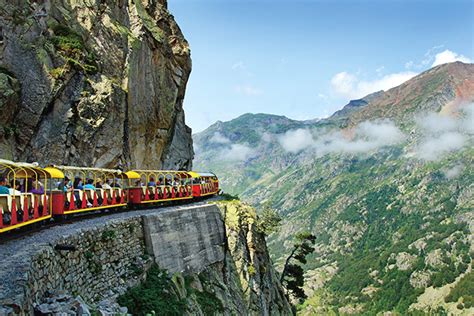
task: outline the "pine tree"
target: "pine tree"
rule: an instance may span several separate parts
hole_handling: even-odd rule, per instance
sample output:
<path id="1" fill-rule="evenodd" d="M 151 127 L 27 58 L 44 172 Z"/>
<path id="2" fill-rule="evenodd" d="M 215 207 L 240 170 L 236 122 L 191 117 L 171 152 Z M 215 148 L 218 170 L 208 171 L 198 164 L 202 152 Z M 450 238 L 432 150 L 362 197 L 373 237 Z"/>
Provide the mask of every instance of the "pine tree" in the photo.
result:
<path id="1" fill-rule="evenodd" d="M 303 290 L 304 280 L 304 272 L 302 265 L 307 263 L 306 257 L 315 251 L 314 245 L 316 240 L 315 236 L 308 232 L 297 233 L 295 237 L 296 240 L 292 251 L 286 260 L 281 277 L 281 283 L 285 285 L 286 289 L 290 292 L 297 298 L 301 300 L 307 298 Z"/>

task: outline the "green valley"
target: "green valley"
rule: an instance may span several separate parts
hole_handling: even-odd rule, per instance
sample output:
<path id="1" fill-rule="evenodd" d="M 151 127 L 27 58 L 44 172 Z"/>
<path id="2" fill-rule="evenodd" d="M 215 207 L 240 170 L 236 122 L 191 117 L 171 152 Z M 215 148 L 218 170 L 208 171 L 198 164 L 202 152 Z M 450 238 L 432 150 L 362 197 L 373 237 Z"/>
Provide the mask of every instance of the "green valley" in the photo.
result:
<path id="1" fill-rule="evenodd" d="M 299 306 L 299 313 L 306 315 L 335 313 L 344 314 L 362 313 L 373 314 L 390 311 L 402 314 L 421 312 L 469 314 L 474 312 L 471 302 L 472 295 L 465 284 L 470 274 L 474 252 L 474 173 L 472 169 L 474 157 L 473 135 L 474 117 L 474 65 L 456 62 L 435 67 L 397 87 L 353 101 L 329 118 L 319 120 L 297 121 L 280 116 L 261 114 L 246 114 L 229 122 L 218 122 L 194 137 L 196 154 L 195 165 L 197 169 L 212 170 L 222 178 L 223 189 L 258 207 L 269 204 L 284 218 L 281 230 L 269 236 L 269 247 L 276 265 L 281 268 L 293 236 L 303 230 L 309 230 L 317 237 L 316 250 L 305 267 L 305 291 L 310 298 Z M 432 292 L 441 298 L 434 301 Z"/>

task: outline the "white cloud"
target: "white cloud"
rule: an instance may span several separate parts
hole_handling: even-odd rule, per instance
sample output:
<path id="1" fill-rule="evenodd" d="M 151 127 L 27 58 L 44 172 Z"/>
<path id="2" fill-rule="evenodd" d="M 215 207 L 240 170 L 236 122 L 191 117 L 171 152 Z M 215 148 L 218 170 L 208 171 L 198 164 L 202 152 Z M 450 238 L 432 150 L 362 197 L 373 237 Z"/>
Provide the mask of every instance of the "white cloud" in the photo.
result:
<path id="1" fill-rule="evenodd" d="M 416 120 L 417 126 L 421 128 L 422 137 L 420 142 L 415 149 L 415 153 L 418 158 L 429 161 L 439 160 L 449 153 L 456 151 L 469 144 L 473 144 L 471 135 L 474 134 L 474 104 L 469 104 L 462 107 L 459 113 L 452 113 L 449 115 L 445 115 L 438 113 L 430 113 L 418 116 Z"/>
<path id="2" fill-rule="evenodd" d="M 377 74 L 381 75 L 384 71 L 385 69 L 385 67 L 383 66 L 381 66 L 376 69 Z"/>
<path id="3" fill-rule="evenodd" d="M 462 172 L 465 168 L 466 167 L 462 164 L 458 164 L 460 165 L 456 165 L 444 171 L 445 176 L 449 179 L 453 179 L 458 177 Z"/>
<path id="4" fill-rule="evenodd" d="M 444 47 L 444 45 L 438 45 L 431 47 L 424 55 L 424 57 L 422 61 L 421 60 L 421 64 L 415 66 L 418 68 L 428 67 L 431 62 L 432 62 L 434 58 L 433 53 L 434 55 L 434 52 L 438 51 Z"/>
<path id="5" fill-rule="evenodd" d="M 209 142 L 212 143 L 221 145 L 216 155 L 217 160 L 234 162 L 239 161 L 244 161 L 255 156 L 257 151 L 246 144 L 232 144 L 231 140 L 223 135 L 219 132 L 216 132 L 209 138 Z"/>
<path id="6" fill-rule="evenodd" d="M 452 62 L 459 61 L 466 63 L 472 63 L 471 59 L 465 56 L 456 53 L 447 49 L 435 55 L 434 62 L 433 61 L 432 67 L 443 64 Z"/>
<path id="7" fill-rule="evenodd" d="M 219 132 L 215 132 L 214 135 L 208 140 L 212 143 L 221 144 L 229 144 L 231 141 Z"/>
<path id="8" fill-rule="evenodd" d="M 252 148 L 245 144 L 233 144 L 229 147 L 224 149 L 220 152 L 218 153 L 218 157 L 216 157 L 220 160 L 227 161 L 244 161 L 249 159 L 255 157 L 257 153 L 255 149 Z"/>
<path id="9" fill-rule="evenodd" d="M 322 93 L 318 93 L 318 95 L 317 95 L 320 99 L 327 100 L 328 100 L 328 96 Z"/>
<path id="10" fill-rule="evenodd" d="M 457 61 L 468 63 L 472 63 L 471 59 L 467 57 L 452 51 L 448 49 L 441 51 L 444 47 L 444 45 L 438 45 L 430 48 L 424 55 L 422 60 L 418 63 L 411 60 L 405 63 L 405 69 L 416 69 L 420 70 L 425 69 L 429 67 L 434 67 L 441 64 Z"/>
<path id="11" fill-rule="evenodd" d="M 474 103 L 472 103 L 462 108 L 461 113 L 462 117 L 461 128 L 465 133 L 472 135 L 474 135 Z"/>
<path id="12" fill-rule="evenodd" d="M 234 89 L 236 92 L 247 96 L 257 96 L 263 94 L 263 92 L 262 90 L 250 85 L 236 85 Z"/>
<path id="13" fill-rule="evenodd" d="M 392 146 L 402 142 L 406 137 L 393 122 L 386 120 L 387 121 L 375 122 L 366 121 L 357 126 L 353 137 L 346 136 L 341 131 L 325 134 L 316 141 L 315 146 L 317 154 L 322 155 L 329 153 L 335 153 L 358 154 L 365 153 L 388 146 Z"/>
<path id="14" fill-rule="evenodd" d="M 408 72 L 403 72 L 386 75 L 378 79 L 370 81 L 360 80 L 354 75 L 347 72 L 341 72 L 335 75 L 331 80 L 331 86 L 335 93 L 341 96 L 351 99 L 359 99 L 371 93 L 382 90 L 387 90 L 401 84 L 417 75 L 415 72 L 407 71 Z"/>
<path id="15" fill-rule="evenodd" d="M 336 93 L 346 97 L 353 98 L 354 92 L 354 86 L 357 82 L 357 78 L 353 75 L 350 74 L 346 72 L 340 72 L 335 75 L 331 80 L 331 84 Z"/>
<path id="16" fill-rule="evenodd" d="M 357 136 L 361 137 L 374 143 L 379 147 L 384 146 L 390 145 L 394 145 L 402 141 L 405 137 L 401 130 L 391 121 L 386 120 L 379 122 L 375 122 L 367 121 L 362 123 L 357 127 L 356 132 Z"/>
<path id="17" fill-rule="evenodd" d="M 310 131 L 305 129 L 299 129 L 293 130 L 288 131 L 282 135 L 278 136 L 278 141 L 285 151 L 293 153 L 297 153 L 313 146 L 314 142 L 312 135 Z"/>
<path id="18" fill-rule="evenodd" d="M 332 153 L 351 154 L 363 154 L 400 144 L 406 140 L 407 136 L 391 120 L 364 121 L 351 130 L 340 130 L 321 133 L 315 138 L 309 129 L 301 129 L 291 130 L 279 135 L 263 134 L 261 139 L 266 142 L 276 139 L 285 151 L 296 154 L 308 150 L 318 156 Z M 420 159 L 428 161 L 438 160 L 448 154 L 462 148 L 467 145 L 472 145 L 472 135 L 474 135 L 474 104 L 460 106 L 459 112 L 448 115 L 443 115 L 439 113 L 426 113 L 417 117 L 415 121 L 416 125 L 415 133 L 418 144 L 413 145 L 414 156 Z M 454 169 L 449 176 L 454 176 Z"/>
<path id="19" fill-rule="evenodd" d="M 242 62 L 244 61 L 239 61 L 235 63 L 231 66 L 232 70 L 242 70 L 246 68 L 244 63 Z"/>
<path id="20" fill-rule="evenodd" d="M 271 142 L 274 138 L 275 137 L 271 134 L 272 133 L 264 132 L 261 137 L 262 141 L 266 142 L 267 143 Z"/>
<path id="21" fill-rule="evenodd" d="M 457 130 L 458 126 L 458 123 L 455 118 L 445 115 L 441 115 L 438 113 L 428 113 L 428 114 L 417 116 L 416 121 L 417 125 L 423 129 L 425 133 L 438 133 Z"/>
<path id="22" fill-rule="evenodd" d="M 393 122 L 386 120 L 385 121 L 375 122 L 366 121 L 358 125 L 354 130 L 352 136 L 348 136 L 346 131 L 339 131 L 326 133 L 315 139 L 309 130 L 303 129 L 291 130 L 278 137 L 278 141 L 285 151 L 293 153 L 297 153 L 307 149 L 313 149 L 318 157 L 330 153 L 360 154 L 379 149 L 383 147 L 396 145 L 404 140 L 405 136 Z"/>
<path id="23" fill-rule="evenodd" d="M 465 145 L 467 138 L 463 134 L 456 132 L 448 132 L 436 137 L 430 137 L 424 140 L 424 142 L 418 147 L 417 154 L 418 157 L 425 160 L 430 161 L 438 160 L 439 159 L 446 154 L 460 149 Z"/>

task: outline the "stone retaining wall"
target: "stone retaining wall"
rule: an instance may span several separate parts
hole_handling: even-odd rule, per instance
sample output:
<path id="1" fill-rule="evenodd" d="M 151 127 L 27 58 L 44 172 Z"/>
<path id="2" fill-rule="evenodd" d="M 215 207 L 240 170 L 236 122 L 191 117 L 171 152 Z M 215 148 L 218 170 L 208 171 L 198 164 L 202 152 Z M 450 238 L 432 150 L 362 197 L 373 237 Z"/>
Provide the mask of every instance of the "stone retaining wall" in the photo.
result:
<path id="1" fill-rule="evenodd" d="M 147 262 L 151 261 L 145 253 L 142 225 L 141 218 L 133 218 L 123 222 L 112 223 L 100 228 L 87 231 L 77 235 L 59 239 L 56 243 L 55 248 L 51 247 L 43 250 L 33 257 L 28 282 L 28 288 L 31 292 L 31 300 L 36 301 L 45 296 L 46 291 L 60 289 L 75 295 L 79 294 L 87 301 L 97 301 L 105 297 L 110 296 L 134 283 L 143 272 Z M 67 251 L 60 248 L 71 248 L 75 248 Z"/>
<path id="2" fill-rule="evenodd" d="M 50 293 L 63 292 L 81 296 L 85 301 L 94 302 L 124 292 L 128 286 L 137 284 L 152 260 L 145 252 L 142 224 L 141 218 L 137 217 L 121 222 L 112 222 L 98 228 L 89 230 L 66 237 L 61 237 L 49 246 L 43 246 L 30 258 L 31 262 L 23 289 L 17 297 L 11 298 L 13 306 L 21 306 L 20 314 L 32 314 L 33 303 L 40 301 Z"/>
<path id="3" fill-rule="evenodd" d="M 82 229 L 72 235 L 57 238 L 48 245 L 44 244 L 38 245 L 32 253 L 28 253 L 29 258 L 21 258 L 29 265 L 22 276 L 18 277 L 14 284 L 8 285 L 7 296 L 0 292 L 0 315 L 13 313 L 31 315 L 34 303 L 39 303 L 48 293 L 61 291 L 75 296 L 79 294 L 87 303 L 95 303 L 103 299 L 112 297 L 125 291 L 127 287 L 139 283 L 150 266 L 155 254 L 157 263 L 173 272 L 186 270 L 186 266 L 192 266 L 194 270 L 199 270 L 223 258 L 224 251 L 223 244 L 224 225 L 218 208 L 214 204 L 205 206 L 174 209 L 164 211 L 152 210 L 145 215 L 113 220 L 104 224 L 103 220 L 95 227 Z"/>

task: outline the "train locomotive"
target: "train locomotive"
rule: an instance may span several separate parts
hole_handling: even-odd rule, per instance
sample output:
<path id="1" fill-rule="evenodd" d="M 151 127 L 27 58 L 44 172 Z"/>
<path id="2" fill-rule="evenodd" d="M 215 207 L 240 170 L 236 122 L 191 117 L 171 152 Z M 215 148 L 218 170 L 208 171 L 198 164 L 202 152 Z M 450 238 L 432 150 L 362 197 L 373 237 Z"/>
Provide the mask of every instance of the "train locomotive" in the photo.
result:
<path id="1" fill-rule="evenodd" d="M 91 212 L 101 210 L 118 210 L 135 209 L 148 205 L 155 206 L 172 203 L 176 201 L 195 201 L 208 196 L 216 195 L 219 191 L 219 180 L 215 174 L 190 171 L 156 170 L 135 170 L 123 171 L 116 169 L 110 169 L 53 165 L 42 168 L 36 163 L 16 162 L 0 159 L 0 176 L 2 176 L 0 186 L 0 234 L 25 226 L 78 213 Z"/>

